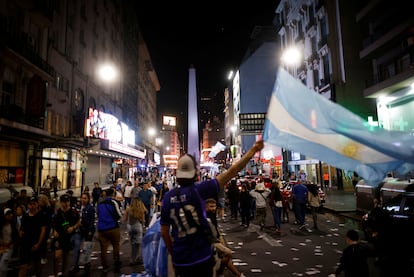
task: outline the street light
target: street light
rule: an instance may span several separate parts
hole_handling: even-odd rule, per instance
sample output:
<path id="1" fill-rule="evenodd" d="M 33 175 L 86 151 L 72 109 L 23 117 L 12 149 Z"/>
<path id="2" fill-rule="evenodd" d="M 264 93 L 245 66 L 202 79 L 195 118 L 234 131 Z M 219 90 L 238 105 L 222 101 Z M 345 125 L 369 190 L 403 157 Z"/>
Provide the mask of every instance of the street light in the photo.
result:
<path id="1" fill-rule="evenodd" d="M 105 63 L 98 68 L 98 75 L 99 79 L 105 82 L 110 83 L 117 79 L 118 75 L 118 71 L 114 65 L 110 63 Z"/>
<path id="2" fill-rule="evenodd" d="M 298 49 L 298 48 L 294 47 L 290 47 L 283 51 L 283 52 L 280 59 L 283 64 L 287 66 L 291 66 L 292 67 L 297 66 L 300 64 L 302 55 Z M 288 155 L 288 151 L 286 148 L 282 148 L 282 165 L 283 179 L 287 181 L 289 178 Z"/>
<path id="3" fill-rule="evenodd" d="M 299 65 L 299 64 L 301 60 L 301 56 L 302 56 L 299 50 L 295 47 L 292 47 L 287 49 L 282 53 L 281 60 L 284 64 L 293 66 L 294 65 Z"/>

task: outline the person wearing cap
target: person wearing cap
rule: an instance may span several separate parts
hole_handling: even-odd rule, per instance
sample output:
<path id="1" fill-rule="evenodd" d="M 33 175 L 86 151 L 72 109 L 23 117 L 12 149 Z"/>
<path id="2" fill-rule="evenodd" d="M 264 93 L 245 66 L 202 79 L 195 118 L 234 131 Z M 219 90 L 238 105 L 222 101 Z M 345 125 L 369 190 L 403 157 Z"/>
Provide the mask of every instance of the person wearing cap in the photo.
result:
<path id="1" fill-rule="evenodd" d="M 216 198 L 220 190 L 234 177 L 241 171 L 257 151 L 263 150 L 263 141 L 257 141 L 245 154 L 226 171 L 218 175 L 213 179 L 205 180 L 196 184 L 197 176 L 197 165 L 194 159 L 191 155 L 185 154 L 179 159 L 176 172 L 176 178 L 178 186 L 168 192 L 164 197 L 162 203 L 160 222 L 161 226 L 161 235 L 165 243 L 167 249 L 172 258 L 172 262 L 175 268 L 177 275 L 181 277 L 209 277 L 213 276 L 214 260 L 210 229 L 206 216 L 205 205 L 205 199 L 212 198 Z"/>
<path id="2" fill-rule="evenodd" d="M 67 193 L 60 196 L 59 203 L 60 206 L 57 210 L 54 219 L 54 230 L 53 235 L 55 239 L 53 246 L 54 250 L 54 273 L 57 277 L 60 269 L 61 269 L 62 274 L 65 275 L 66 266 L 68 263 L 69 254 L 72 249 L 72 236 L 77 232 L 79 228 L 81 223 L 80 216 L 77 210 L 70 206 L 70 197 Z M 59 268 L 60 261 L 62 265 L 61 268 Z"/>
<path id="3" fill-rule="evenodd" d="M 259 182 L 255 185 L 255 189 L 250 191 L 249 193 L 251 197 L 255 199 L 256 206 L 255 211 L 257 222 L 258 222 L 260 226 L 260 231 L 261 229 L 262 231 L 265 226 L 266 219 L 267 213 L 267 201 L 269 196 L 271 192 L 270 189 L 266 188 L 264 184 L 264 182 Z"/>
<path id="4" fill-rule="evenodd" d="M 26 277 L 29 265 L 33 265 L 35 276 L 42 276 L 41 253 L 41 246 L 42 242 L 46 239 L 46 235 L 47 223 L 44 216 L 39 212 L 38 198 L 34 196 L 29 199 L 28 206 L 28 210 L 22 217 L 21 222 L 21 226 L 19 231 L 19 235 L 21 238 L 20 261 L 21 263 L 18 276 L 21 277 Z"/>

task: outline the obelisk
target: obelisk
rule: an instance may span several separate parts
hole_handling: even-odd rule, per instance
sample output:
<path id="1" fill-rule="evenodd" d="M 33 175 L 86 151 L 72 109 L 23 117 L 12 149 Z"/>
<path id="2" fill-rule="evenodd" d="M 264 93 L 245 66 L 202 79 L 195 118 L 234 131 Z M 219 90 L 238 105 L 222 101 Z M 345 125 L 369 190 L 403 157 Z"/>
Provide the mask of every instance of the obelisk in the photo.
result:
<path id="1" fill-rule="evenodd" d="M 200 145 L 199 140 L 198 117 L 197 99 L 196 78 L 196 71 L 193 65 L 190 65 L 189 72 L 189 77 L 188 100 L 188 137 L 187 135 L 188 143 L 188 154 L 193 155 L 198 165 L 200 162 Z"/>

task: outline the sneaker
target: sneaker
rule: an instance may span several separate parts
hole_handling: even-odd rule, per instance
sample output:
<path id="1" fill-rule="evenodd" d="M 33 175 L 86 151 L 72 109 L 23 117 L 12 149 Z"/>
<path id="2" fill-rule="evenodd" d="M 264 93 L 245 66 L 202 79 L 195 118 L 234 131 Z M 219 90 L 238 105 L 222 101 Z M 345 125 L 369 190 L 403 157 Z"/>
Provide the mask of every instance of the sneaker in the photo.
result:
<path id="1" fill-rule="evenodd" d="M 43 265 L 47 264 L 48 261 L 47 258 L 41 258 L 41 264 Z"/>
<path id="2" fill-rule="evenodd" d="M 241 277 L 246 277 L 242 272 L 240 276 Z"/>
<path id="3" fill-rule="evenodd" d="M 301 230 L 307 229 L 305 228 L 307 227 L 303 224 L 304 225 L 300 225 L 298 229 Z"/>

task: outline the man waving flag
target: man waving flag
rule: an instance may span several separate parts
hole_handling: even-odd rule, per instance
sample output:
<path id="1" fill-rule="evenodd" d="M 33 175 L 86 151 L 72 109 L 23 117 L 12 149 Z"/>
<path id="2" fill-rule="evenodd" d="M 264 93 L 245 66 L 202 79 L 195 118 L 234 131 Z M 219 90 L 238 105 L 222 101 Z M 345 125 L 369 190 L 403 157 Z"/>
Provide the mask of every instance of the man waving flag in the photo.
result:
<path id="1" fill-rule="evenodd" d="M 263 133 L 263 138 L 265 142 L 310 156 L 342 169 L 352 170 L 358 173 L 368 183 L 375 186 L 381 182 L 388 172 L 396 170 L 400 173 L 404 173 L 414 169 L 414 135 L 409 133 L 389 131 L 371 126 L 361 118 L 339 105 L 310 90 L 280 67 L 275 83 L 269 105 Z"/>

